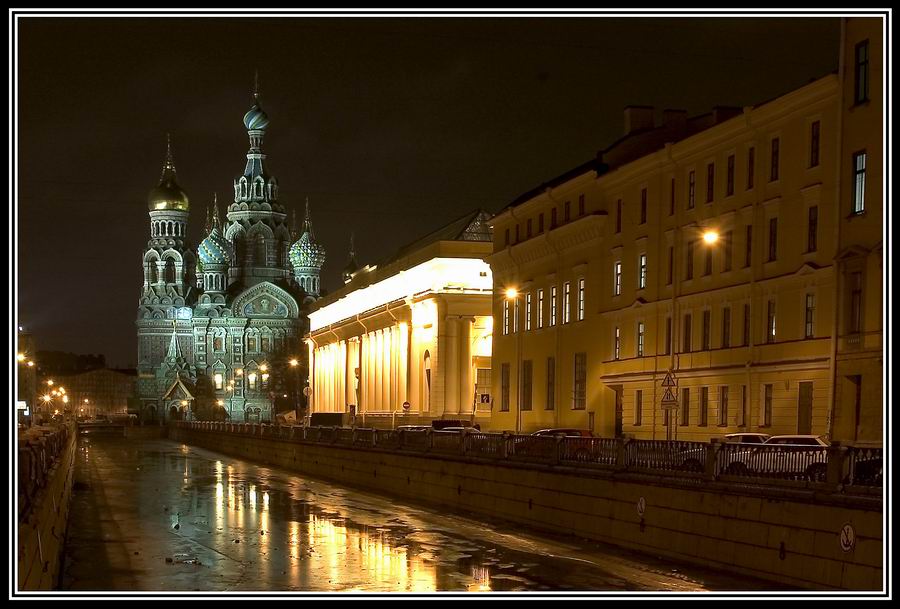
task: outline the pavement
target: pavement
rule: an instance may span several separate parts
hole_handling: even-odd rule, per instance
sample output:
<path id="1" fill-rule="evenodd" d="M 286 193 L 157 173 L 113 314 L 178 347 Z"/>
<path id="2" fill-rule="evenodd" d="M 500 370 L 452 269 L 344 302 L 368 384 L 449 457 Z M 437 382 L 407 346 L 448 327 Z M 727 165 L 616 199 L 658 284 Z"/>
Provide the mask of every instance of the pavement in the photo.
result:
<path id="1" fill-rule="evenodd" d="M 377 592 L 482 591 L 752 591 L 786 589 L 777 584 L 688 565 L 573 538 L 537 535 L 502 522 L 424 507 L 257 464 L 168 440 L 135 440 L 112 435 L 80 436 L 64 563 L 63 589 L 74 591 L 360 591 Z"/>

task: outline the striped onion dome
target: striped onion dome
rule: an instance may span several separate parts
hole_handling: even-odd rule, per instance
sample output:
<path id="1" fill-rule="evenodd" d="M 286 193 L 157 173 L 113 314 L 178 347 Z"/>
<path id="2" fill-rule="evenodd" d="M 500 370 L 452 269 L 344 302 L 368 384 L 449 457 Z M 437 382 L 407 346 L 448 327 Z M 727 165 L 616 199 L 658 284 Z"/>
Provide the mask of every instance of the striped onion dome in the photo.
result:
<path id="1" fill-rule="evenodd" d="M 198 257 L 200 262 L 204 265 L 229 265 L 232 261 L 234 257 L 232 247 L 228 241 L 221 233 L 218 227 L 214 226 L 210 233 L 200 244 L 198 248 Z"/>

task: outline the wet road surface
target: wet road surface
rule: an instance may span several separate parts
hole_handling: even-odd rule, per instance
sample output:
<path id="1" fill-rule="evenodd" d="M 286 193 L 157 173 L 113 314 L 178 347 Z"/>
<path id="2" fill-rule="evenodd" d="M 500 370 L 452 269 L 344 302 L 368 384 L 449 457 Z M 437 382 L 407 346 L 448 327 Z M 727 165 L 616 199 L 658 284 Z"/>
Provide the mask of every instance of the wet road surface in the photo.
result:
<path id="1" fill-rule="evenodd" d="M 79 442 L 73 503 L 70 515 L 62 585 L 64 590 L 193 591 L 516 591 L 764 590 L 776 585 L 684 565 L 571 538 L 533 535 L 505 525 L 380 497 L 168 440 L 135 441 L 113 436 L 82 436 Z"/>

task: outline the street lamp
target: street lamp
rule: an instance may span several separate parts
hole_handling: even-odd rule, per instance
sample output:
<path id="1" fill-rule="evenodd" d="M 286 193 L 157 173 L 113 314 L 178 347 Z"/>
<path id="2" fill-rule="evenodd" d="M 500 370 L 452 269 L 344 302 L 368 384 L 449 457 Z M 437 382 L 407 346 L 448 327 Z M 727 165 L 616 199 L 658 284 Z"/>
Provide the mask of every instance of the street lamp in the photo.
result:
<path id="1" fill-rule="evenodd" d="M 291 368 L 295 370 L 295 384 L 294 388 L 295 400 L 295 417 L 298 422 L 300 421 L 300 368 L 300 361 L 296 358 L 291 358 L 288 363 Z"/>

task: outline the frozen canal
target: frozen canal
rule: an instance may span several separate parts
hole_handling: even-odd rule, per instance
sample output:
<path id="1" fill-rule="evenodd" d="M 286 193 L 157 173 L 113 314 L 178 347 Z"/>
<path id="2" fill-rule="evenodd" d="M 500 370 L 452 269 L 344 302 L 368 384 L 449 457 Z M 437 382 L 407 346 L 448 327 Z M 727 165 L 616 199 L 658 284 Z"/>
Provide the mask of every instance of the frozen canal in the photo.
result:
<path id="1" fill-rule="evenodd" d="M 167 440 L 136 441 L 112 436 L 83 436 L 80 440 L 64 570 L 64 590 L 195 591 L 376 591 L 601 590 L 749 590 L 771 588 L 769 584 L 669 562 L 567 538 L 540 536 L 459 514 L 452 514 L 346 488 Z"/>

